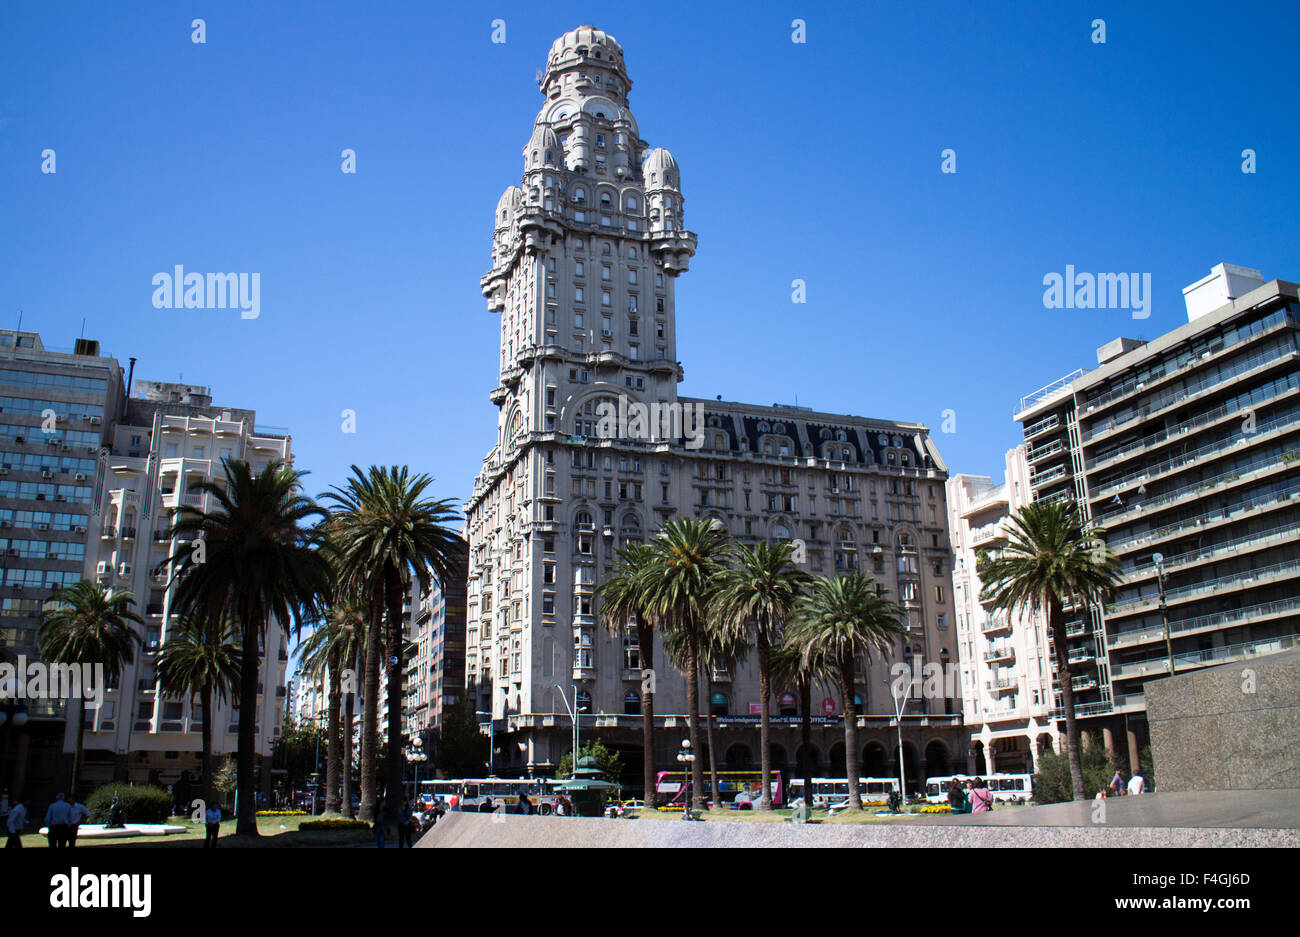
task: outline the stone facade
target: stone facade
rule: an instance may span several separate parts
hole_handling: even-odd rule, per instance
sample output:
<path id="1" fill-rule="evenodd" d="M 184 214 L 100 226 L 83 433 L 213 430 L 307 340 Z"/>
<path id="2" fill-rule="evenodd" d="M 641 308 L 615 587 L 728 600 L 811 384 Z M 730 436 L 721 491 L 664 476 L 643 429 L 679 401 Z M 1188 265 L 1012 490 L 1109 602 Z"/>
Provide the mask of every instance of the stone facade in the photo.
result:
<path id="1" fill-rule="evenodd" d="M 696 249 L 696 236 L 685 228 L 680 170 L 670 152 L 643 142 L 626 98 L 631 85 L 617 41 L 586 26 L 556 40 L 540 83 L 545 100 L 525 150 L 522 185 L 508 187 L 497 205 L 491 270 L 481 279 L 489 310 L 501 315 L 499 384 L 489 396 L 498 407 L 498 442 L 486 457 L 466 508 L 470 552 L 466 669 L 470 698 L 495 717 L 499 773 L 546 772 L 570 748 L 570 721 L 556 685 L 579 700 L 584 738 L 595 732 L 639 761 L 640 720 L 637 693 L 642 662 L 634 634 L 610 635 L 600 623 L 593 591 L 615 562 L 617 547 L 646 538 L 677 513 L 716 518 L 739 540 L 800 539 L 813 574 L 860 568 L 876 577 L 905 605 L 911 626 L 906 652 L 933 662 L 954 655 L 944 465 L 925 427 L 916 423 L 681 397 L 675 389 L 683 374 L 675 343 L 676 285 Z M 720 716 L 719 759 L 739 768 L 757 764 L 757 681 L 752 662 L 714 680 L 712 709 Z M 957 699 L 917 699 L 908 704 L 904 753 L 912 776 L 966 754 Z M 861 678 L 865 769 L 895 776 L 887 662 L 877 662 Z M 684 733 L 685 686 L 655 642 L 656 721 Z M 842 735 L 831 734 L 809 755 L 818 768 L 842 758 Z M 794 761 L 797 727 L 775 731 L 778 764 Z M 668 769 L 680 738 L 669 731 L 655 760 Z M 817 690 L 814 707 L 841 712 L 838 694 Z M 792 699 L 778 696 L 771 711 L 794 715 Z"/>
<path id="2" fill-rule="evenodd" d="M 1146 710 L 1158 787 L 1160 791 L 1190 791 L 1300 789 L 1300 650 L 1291 650 L 1149 682 L 1145 688 Z"/>

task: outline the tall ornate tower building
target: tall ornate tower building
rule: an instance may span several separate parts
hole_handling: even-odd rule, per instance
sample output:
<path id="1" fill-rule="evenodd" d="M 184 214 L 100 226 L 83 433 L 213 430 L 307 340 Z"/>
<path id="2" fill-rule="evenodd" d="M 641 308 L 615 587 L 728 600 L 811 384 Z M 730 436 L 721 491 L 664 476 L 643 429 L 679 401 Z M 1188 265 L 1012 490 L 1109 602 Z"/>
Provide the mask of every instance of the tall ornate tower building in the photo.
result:
<path id="1" fill-rule="evenodd" d="M 739 540 L 801 539 L 813 574 L 860 568 L 876 576 L 907 609 L 912 629 L 898 655 L 955 662 L 945 498 L 946 470 L 924 426 L 777 406 L 767 407 L 678 397 L 683 372 L 675 344 L 675 287 L 697 246 L 686 224 L 680 171 L 672 154 L 643 140 L 627 100 L 631 85 L 620 43 L 599 29 L 580 27 L 554 42 L 540 84 L 545 100 L 523 152 L 523 180 L 502 193 L 494 218 L 492 269 L 480 280 L 489 310 L 501 316 L 499 383 L 489 395 L 499 409 L 497 443 L 487 456 L 466 507 L 470 551 L 466 667 L 469 698 L 494 717 L 499 773 L 548 772 L 570 745 L 569 717 L 556 685 L 579 704 L 584 739 L 594 733 L 625 754 L 628 778 L 640 777 L 639 653 L 635 633 L 611 635 L 600 625 L 594 592 L 624 544 L 647 538 L 677 513 L 716 518 Z M 719 758 L 736 768 L 757 764 L 757 676 L 750 664 L 715 676 L 708 705 L 719 718 Z M 966 757 L 958 699 L 933 697 L 908 703 L 903 754 L 910 776 Z M 860 682 L 865 771 L 896 776 L 893 703 L 884 684 L 890 661 L 871 664 Z M 818 734 L 807 756 L 821 770 L 844 760 L 838 693 L 817 691 Z M 656 646 L 656 720 L 670 729 L 684 727 L 685 685 Z M 786 692 L 766 702 L 776 717 L 774 764 L 793 768 L 797 756 L 797 702 Z M 658 764 L 673 769 L 677 735 L 665 731 Z"/>

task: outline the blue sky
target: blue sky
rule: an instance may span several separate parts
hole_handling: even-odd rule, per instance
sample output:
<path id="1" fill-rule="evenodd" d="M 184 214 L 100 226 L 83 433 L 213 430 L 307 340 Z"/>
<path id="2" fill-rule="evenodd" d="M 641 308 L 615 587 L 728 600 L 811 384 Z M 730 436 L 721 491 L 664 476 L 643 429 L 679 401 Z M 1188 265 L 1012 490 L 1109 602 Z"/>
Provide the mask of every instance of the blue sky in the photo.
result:
<path id="1" fill-rule="evenodd" d="M 435 476 L 438 495 L 463 499 L 494 438 L 498 319 L 487 312 L 477 282 L 490 264 L 491 215 L 502 188 L 516 181 L 541 97 L 533 80 L 555 36 L 591 22 L 623 43 L 642 137 L 672 150 L 681 167 L 688 226 L 699 234 L 699 253 L 677 287 L 678 350 L 687 374 L 681 393 L 921 421 L 931 426 L 951 470 L 997 475 L 1019 432 L 1010 415 L 1019 397 L 1094 359 L 1094 348 L 1119 335 L 1150 339 L 1186 321 L 1180 290 L 1222 260 L 1260 268 L 1268 278 L 1300 279 L 1297 5 L 1150 3 L 797 3 L 412 4 L 58 4 L 11 1 L 0 7 L 0 324 L 39 330 L 48 346 L 69 346 L 83 330 L 124 362 L 137 356 L 136 378 L 211 384 L 218 403 L 257 409 L 260 422 L 289 427 L 312 492 L 342 481 L 350 463 L 405 463 Z M 262 316 L 246 322 L 236 311 L 153 309 L 151 277 L 180 263 L 190 270 L 260 272 Z M 1135 322 L 1127 310 L 1045 310 L 1041 279 L 1072 264 L 1081 272 L 1149 271 L 1155 295 L 1150 319 Z M 190 42 L 192 17 L 206 19 L 207 44 Z M 340 173 L 342 148 L 357 151 L 357 174 Z M 807 281 L 807 304 L 791 304 L 792 279 Z M 942 149 L 956 150 L 957 173 L 940 173 Z M 57 174 L 40 173 L 44 149 L 56 150 Z M 806 20 L 807 43 L 790 42 L 794 18 Z M 494 18 L 506 20 L 506 44 L 490 42 Z M 357 411 L 357 433 L 342 433 L 342 410 Z M 1257 151 L 1257 173 L 1241 172 L 1244 148 Z M 1106 44 L 1090 41 L 1094 18 L 1106 20 Z M 956 411 L 956 433 L 938 433 L 946 409 Z"/>

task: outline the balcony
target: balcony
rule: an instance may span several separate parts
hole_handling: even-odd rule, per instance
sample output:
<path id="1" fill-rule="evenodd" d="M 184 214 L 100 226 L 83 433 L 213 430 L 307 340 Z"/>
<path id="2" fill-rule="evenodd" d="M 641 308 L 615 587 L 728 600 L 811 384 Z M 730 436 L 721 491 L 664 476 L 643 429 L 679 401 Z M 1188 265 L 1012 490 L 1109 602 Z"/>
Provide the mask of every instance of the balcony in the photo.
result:
<path id="1" fill-rule="evenodd" d="M 981 634 L 988 635 L 1011 630 L 1012 626 L 1009 620 L 1001 616 L 997 616 L 985 622 L 981 627 Z"/>
<path id="2" fill-rule="evenodd" d="M 1004 646 L 996 646 L 991 648 L 984 653 L 983 658 L 984 662 L 989 662 L 1001 660 L 1012 660 L 1015 656 L 1015 650 L 1013 646 L 1008 645 Z"/>
<path id="3" fill-rule="evenodd" d="M 1098 684 L 1095 678 L 1090 676 L 1077 677 L 1072 680 L 1072 686 L 1075 692 L 1081 692 L 1096 688 Z"/>
<path id="4" fill-rule="evenodd" d="M 1199 650 L 1174 654 L 1174 671 L 1199 668 L 1241 659 L 1264 656 L 1300 646 L 1300 635 L 1288 635 Z M 1157 656 L 1146 660 L 1131 662 L 1113 670 L 1113 679 L 1128 679 L 1152 676 L 1163 676 L 1169 673 L 1169 660 L 1167 656 Z"/>
<path id="5" fill-rule="evenodd" d="M 1018 678 L 1014 676 L 1010 676 L 992 680 L 986 682 L 986 689 L 993 693 L 1000 693 L 1015 689 L 1018 685 Z"/>

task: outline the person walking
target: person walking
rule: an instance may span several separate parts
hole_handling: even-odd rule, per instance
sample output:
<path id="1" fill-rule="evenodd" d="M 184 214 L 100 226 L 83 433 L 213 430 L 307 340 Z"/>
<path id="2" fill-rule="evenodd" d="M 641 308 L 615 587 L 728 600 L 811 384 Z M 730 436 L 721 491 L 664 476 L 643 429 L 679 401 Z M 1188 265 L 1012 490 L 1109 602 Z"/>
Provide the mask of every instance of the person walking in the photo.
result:
<path id="1" fill-rule="evenodd" d="M 16 798 L 10 806 L 6 821 L 7 839 L 5 848 L 22 848 L 21 836 L 27 822 L 28 813 L 20 798 Z"/>
<path id="2" fill-rule="evenodd" d="M 982 778 L 975 778 L 970 793 L 972 813 L 991 812 L 993 799 L 990 791 Z"/>
<path id="3" fill-rule="evenodd" d="M 206 808 L 205 815 L 205 833 L 204 848 L 217 848 L 219 836 L 219 829 L 222 815 L 220 807 L 214 804 Z"/>
<path id="4" fill-rule="evenodd" d="M 69 823 L 71 815 L 71 806 L 67 803 L 65 794 L 61 792 L 56 795 L 55 801 L 48 807 L 45 819 L 49 848 L 66 848 L 68 844 L 69 830 Z"/>
<path id="5" fill-rule="evenodd" d="M 1135 772 L 1129 781 L 1127 787 L 1127 793 L 1130 795 L 1140 795 L 1145 793 L 1145 778 L 1139 773 Z"/>
<path id="6" fill-rule="evenodd" d="M 1114 796 L 1120 796 L 1124 794 L 1125 790 L 1125 782 L 1122 771 L 1117 768 L 1110 782 L 1110 790 Z"/>
<path id="7" fill-rule="evenodd" d="M 398 848 L 412 848 L 412 810 L 409 799 L 404 798 L 401 802 L 397 826 L 399 839 Z"/>
<path id="8" fill-rule="evenodd" d="M 74 797 L 70 810 L 69 823 L 68 848 L 75 848 L 80 825 L 90 818 L 90 812 L 84 803 Z"/>

